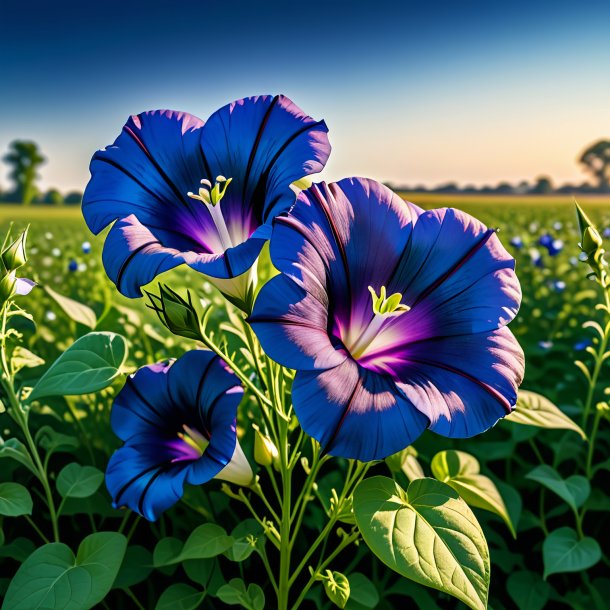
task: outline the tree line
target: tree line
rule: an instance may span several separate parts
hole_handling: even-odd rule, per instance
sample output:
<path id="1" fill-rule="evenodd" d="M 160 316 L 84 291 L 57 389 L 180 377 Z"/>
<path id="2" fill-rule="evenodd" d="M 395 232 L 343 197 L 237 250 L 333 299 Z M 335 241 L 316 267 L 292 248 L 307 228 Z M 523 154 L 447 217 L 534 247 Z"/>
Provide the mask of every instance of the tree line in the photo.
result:
<path id="1" fill-rule="evenodd" d="M 538 177 L 533 184 L 523 180 L 516 185 L 506 182 L 501 182 L 494 186 L 476 187 L 472 185 L 460 187 L 454 182 L 448 182 L 434 188 L 388 184 L 395 190 L 402 191 L 444 193 L 519 194 L 610 193 L 610 141 L 602 139 L 593 143 L 584 150 L 577 160 L 584 170 L 590 174 L 593 179 L 592 183 L 586 181 L 578 185 L 568 184 L 555 187 L 551 179 L 545 176 Z M 2 159 L 9 167 L 9 178 L 13 184 L 12 188 L 4 193 L 0 187 L 0 202 L 10 203 L 59 205 L 68 204 L 80 204 L 83 195 L 78 190 L 63 194 L 58 189 L 52 188 L 43 193 L 38 186 L 39 177 L 38 170 L 47 160 L 35 142 L 23 140 L 15 140 L 9 145 L 9 149 Z"/>

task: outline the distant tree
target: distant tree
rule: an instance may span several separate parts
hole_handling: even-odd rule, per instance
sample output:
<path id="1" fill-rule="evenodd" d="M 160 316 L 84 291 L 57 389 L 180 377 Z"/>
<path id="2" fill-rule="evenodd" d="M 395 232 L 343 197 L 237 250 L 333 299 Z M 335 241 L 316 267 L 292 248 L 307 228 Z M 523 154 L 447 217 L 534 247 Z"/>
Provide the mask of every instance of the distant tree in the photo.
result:
<path id="1" fill-rule="evenodd" d="M 452 182 L 447 183 L 442 185 L 440 185 L 433 191 L 440 193 L 455 193 L 459 192 L 459 189 L 456 183 Z"/>
<path id="2" fill-rule="evenodd" d="M 530 192 L 534 194 L 547 194 L 553 192 L 553 186 L 549 177 L 541 176 L 536 179 L 536 184 L 532 188 Z"/>
<path id="3" fill-rule="evenodd" d="M 501 182 L 495 187 L 494 192 L 501 194 L 510 194 L 514 193 L 514 188 L 510 183 L 506 182 Z"/>
<path id="4" fill-rule="evenodd" d="M 81 192 L 77 191 L 72 191 L 65 196 L 64 201 L 67 204 L 80 204 L 82 200 L 83 195 Z"/>
<path id="5" fill-rule="evenodd" d="M 62 194 L 56 189 L 49 189 L 45 194 L 42 200 L 42 203 L 52 205 L 62 205 L 64 202 L 64 198 Z"/>
<path id="6" fill-rule="evenodd" d="M 594 175 L 598 182 L 598 190 L 602 192 L 610 192 L 610 141 L 606 140 L 599 140 L 588 147 L 580 156 L 579 162 L 584 165 L 585 169 Z"/>
<path id="7" fill-rule="evenodd" d="M 9 151 L 2 159 L 12 167 L 9 175 L 15 186 L 11 199 L 29 206 L 38 193 L 38 189 L 36 183 L 39 177 L 37 173 L 39 166 L 43 164 L 46 160 L 39 150 L 37 144 L 33 142 L 16 140 L 9 145 Z"/>

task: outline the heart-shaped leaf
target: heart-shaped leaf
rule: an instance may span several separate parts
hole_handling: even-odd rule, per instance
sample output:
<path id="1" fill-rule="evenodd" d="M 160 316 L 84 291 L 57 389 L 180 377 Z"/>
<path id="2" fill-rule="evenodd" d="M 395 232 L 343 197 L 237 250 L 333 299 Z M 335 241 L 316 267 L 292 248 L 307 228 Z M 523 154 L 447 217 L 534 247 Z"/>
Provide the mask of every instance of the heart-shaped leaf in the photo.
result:
<path id="1" fill-rule="evenodd" d="M 520 610 L 542 610 L 549 598 L 551 589 L 550 585 L 546 582 L 536 573 L 529 571 L 519 571 L 511 574 L 508 579 L 507 584 L 507 590 L 510 596 Z"/>
<path id="2" fill-rule="evenodd" d="M 30 610 L 34 608 L 43 608 L 51 610 L 86 610 L 101 602 L 110 589 L 121 565 L 126 547 L 126 539 L 123 535 L 112 532 L 100 532 L 87 536 L 81 543 L 76 558 L 69 547 L 62 543 L 51 543 L 38 548 L 23 562 L 10 584 L 4 600 L 3 609 L 18 610 Z"/>
<path id="3" fill-rule="evenodd" d="M 177 583 L 171 585 L 162 593 L 155 607 L 155 610 L 194 610 L 199 608 L 205 596 L 205 592 L 199 591 L 189 585 L 182 583 Z"/>
<path id="4" fill-rule="evenodd" d="M 547 465 L 539 465 L 526 475 L 526 478 L 536 481 L 540 483 L 561 497 L 575 511 L 586 501 L 590 494 L 591 490 L 589 482 L 585 477 L 578 475 L 573 475 L 564 480 L 557 471 Z"/>
<path id="5" fill-rule="evenodd" d="M 57 489 L 62 497 L 85 498 L 90 496 L 95 493 L 102 483 L 104 478 L 104 473 L 92 466 L 82 466 L 76 463 L 71 463 L 64 467 L 59 474 L 57 480 Z"/>
<path id="6" fill-rule="evenodd" d="M 462 451 L 447 450 L 437 453 L 432 460 L 431 467 L 433 475 L 439 480 L 447 484 L 457 491 L 460 496 L 471 506 L 490 511 L 500 516 L 505 521 L 514 538 L 516 533 L 503 498 L 492 480 L 485 476 L 480 474 L 480 465 L 476 458 Z"/>
<path id="7" fill-rule="evenodd" d="M 514 411 L 505 417 L 505 421 L 520 424 L 553 429 L 566 429 L 575 431 L 586 441 L 586 436 L 583 430 L 548 399 L 537 393 L 525 390 L 519 390 L 517 400 Z"/>
<path id="8" fill-rule="evenodd" d="M 48 396 L 78 395 L 95 392 L 108 386 L 119 375 L 120 369 L 127 356 L 127 343 L 121 335 L 109 332 L 93 332 L 79 338 L 55 361 L 38 382 L 30 394 L 30 400 Z"/>
<path id="9" fill-rule="evenodd" d="M 550 533 L 543 544 L 544 578 L 552 574 L 566 572 L 577 572 L 588 569 L 597 563 L 601 558 L 601 550 L 599 545 L 593 538 L 587 537 L 580 539 L 576 531 L 568 527 L 562 527 Z"/>
<path id="10" fill-rule="evenodd" d="M 23 485 L 12 482 L 0 483 L 0 515 L 14 517 L 24 515 L 29 515 L 32 513 L 33 503 L 30 493 Z"/>
<path id="11" fill-rule="evenodd" d="M 226 604 L 231 605 L 240 605 L 248 610 L 263 610 L 265 603 L 265 598 L 263 590 L 257 584 L 251 584 L 246 588 L 244 581 L 238 578 L 233 578 L 219 589 L 217 593 L 218 598 Z"/>
<path id="12" fill-rule="evenodd" d="M 409 579 L 447 593 L 459 599 L 475 610 L 486 610 L 490 573 L 490 558 L 486 540 L 480 526 L 471 510 L 452 487 L 435 479 L 423 478 L 411 482 L 406 492 L 390 478 L 376 476 L 362 481 L 354 492 L 354 512 L 357 524 L 365 542 L 377 557 L 392 569 Z"/>

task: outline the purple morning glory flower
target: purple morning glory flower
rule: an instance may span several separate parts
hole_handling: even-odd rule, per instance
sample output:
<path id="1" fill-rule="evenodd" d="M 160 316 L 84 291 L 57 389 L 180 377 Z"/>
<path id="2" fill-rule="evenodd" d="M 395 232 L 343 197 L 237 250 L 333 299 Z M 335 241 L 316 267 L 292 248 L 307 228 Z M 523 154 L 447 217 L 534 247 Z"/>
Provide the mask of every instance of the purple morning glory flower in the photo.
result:
<path id="1" fill-rule="evenodd" d="M 189 114 L 167 110 L 149 111 L 130 118 L 113 145 L 95 153 L 90 166 L 91 178 L 83 197 L 83 214 L 90 230 L 97 234 L 106 226 L 114 222 L 105 242 L 103 260 L 107 273 L 123 294 L 130 297 L 141 297 L 140 288 L 159 274 L 184 263 L 212 278 L 236 278 L 250 269 L 271 232 L 270 219 L 295 203 L 291 183 L 324 167 L 330 152 L 326 124 L 311 118 L 286 97 L 279 95 L 246 98 L 229 104 L 216 112 L 205 122 Z"/>
<path id="2" fill-rule="evenodd" d="M 216 355 L 206 350 L 193 350 L 175 361 L 145 366 L 129 377 L 114 402 L 111 414 L 112 429 L 124 443 L 111 457 L 106 474 L 106 483 L 115 507 L 127 506 L 149 520 L 154 520 L 182 497 L 184 484 L 200 485 L 215 477 L 246 485 L 251 482 L 253 474 L 236 437 L 236 412 L 244 392 L 236 377 Z"/>
<path id="3" fill-rule="evenodd" d="M 482 432 L 512 410 L 524 367 L 523 352 L 506 325 L 516 315 L 522 295 L 514 270 L 514 259 L 503 247 L 495 233 L 470 216 L 453 208 L 425 211 L 401 199 L 386 187 L 371 180 L 352 178 L 328 185 L 322 182 L 299 194 L 291 213 L 276 218 L 270 244 L 272 262 L 281 273 L 262 288 L 249 319 L 265 351 L 278 363 L 297 370 L 292 391 L 294 409 L 304 430 L 319 441 L 329 454 L 366 461 L 383 458 L 411 444 L 426 428 L 449 437 L 468 437 Z"/>

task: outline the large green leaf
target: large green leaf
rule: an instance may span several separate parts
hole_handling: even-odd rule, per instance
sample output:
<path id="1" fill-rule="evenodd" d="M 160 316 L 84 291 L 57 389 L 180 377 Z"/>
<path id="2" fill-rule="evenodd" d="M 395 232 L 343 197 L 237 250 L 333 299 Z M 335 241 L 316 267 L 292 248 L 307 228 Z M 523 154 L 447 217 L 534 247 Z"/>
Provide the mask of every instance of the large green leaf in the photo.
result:
<path id="1" fill-rule="evenodd" d="M 469 505 L 495 513 L 503 519 L 514 537 L 516 537 L 516 532 L 503 499 L 494 482 L 486 476 L 480 474 L 480 465 L 475 457 L 461 451 L 448 450 L 437 453 L 432 459 L 431 468 L 434 477 L 452 487 Z"/>
<path id="2" fill-rule="evenodd" d="M 589 482 L 585 477 L 578 475 L 573 475 L 564 480 L 556 470 L 545 464 L 537 466 L 525 477 L 540 483 L 561 497 L 574 511 L 585 503 L 590 494 L 591 490 Z"/>
<path id="3" fill-rule="evenodd" d="M 551 589 L 550 585 L 541 578 L 537 573 L 529 571 L 519 571 L 511 574 L 508 579 L 507 584 L 507 590 L 510 596 L 520 610 L 542 610 L 549 598 Z"/>
<path id="4" fill-rule="evenodd" d="M 99 532 L 88 536 L 81 542 L 76 558 L 69 547 L 62 543 L 50 543 L 39 548 L 30 555 L 20 567 L 9 586 L 2 608 L 6 610 L 30 610 L 37 608 L 48 610 L 86 610 L 101 602 L 110 589 L 122 562 L 126 547 L 126 538 L 120 534 L 112 532 Z"/>
<path id="5" fill-rule="evenodd" d="M 14 517 L 24 515 L 29 515 L 32 513 L 33 503 L 31 496 L 27 488 L 20 484 L 12 482 L 0 483 L 0 515 Z"/>
<path id="6" fill-rule="evenodd" d="M 96 492 L 102 483 L 104 478 L 104 473 L 92 466 L 82 466 L 76 463 L 70 463 L 63 468 L 58 476 L 56 485 L 58 491 L 62 497 L 85 498 L 90 496 Z"/>
<path id="7" fill-rule="evenodd" d="M 517 400 L 514 411 L 505 417 L 505 420 L 513 423 L 553 429 L 566 429 L 576 431 L 583 439 L 587 439 L 584 431 L 571 419 L 549 400 L 543 396 L 534 392 L 523 390 L 519 390 Z"/>
<path id="8" fill-rule="evenodd" d="M 349 574 L 350 591 L 350 595 L 348 603 L 348 608 L 352 601 L 366 608 L 375 608 L 379 602 L 379 594 L 375 586 L 368 577 L 361 573 L 356 572 Z"/>
<path id="9" fill-rule="evenodd" d="M 205 596 L 205 592 L 197 590 L 191 586 L 183 583 L 176 583 L 171 585 L 162 593 L 155 607 L 155 610 L 194 610 L 199 608 Z"/>
<path id="10" fill-rule="evenodd" d="M 602 557 L 600 546 L 593 538 L 587 537 L 579 539 L 577 532 L 573 529 L 568 527 L 562 527 L 550 533 L 545 540 L 543 544 L 544 578 L 552 574 L 566 572 L 578 572 L 588 569 L 597 563 Z"/>
<path id="11" fill-rule="evenodd" d="M 35 399 L 46 396 L 71 395 L 77 395 L 95 392 L 108 386 L 119 375 L 121 367 L 127 356 L 127 343 L 121 335 L 109 332 L 92 332 L 78 339 L 55 361 L 38 382 L 31 393 L 30 398 Z"/>
<path id="12" fill-rule="evenodd" d="M 69 318 L 92 329 L 97 325 L 97 318 L 95 312 L 89 307 L 70 298 L 57 293 L 48 286 L 44 286 L 44 289 L 60 307 Z"/>
<path id="13" fill-rule="evenodd" d="M 362 481 L 354 492 L 354 512 L 357 524 L 367 545 L 381 561 L 400 574 L 419 583 L 445 592 L 459 599 L 475 610 L 485 610 L 487 602 L 490 574 L 490 558 L 486 540 L 480 526 L 471 510 L 454 489 L 436 479 L 424 478 L 412 481 L 406 492 L 390 478 L 376 476 Z"/>

